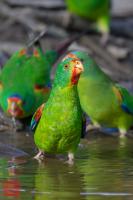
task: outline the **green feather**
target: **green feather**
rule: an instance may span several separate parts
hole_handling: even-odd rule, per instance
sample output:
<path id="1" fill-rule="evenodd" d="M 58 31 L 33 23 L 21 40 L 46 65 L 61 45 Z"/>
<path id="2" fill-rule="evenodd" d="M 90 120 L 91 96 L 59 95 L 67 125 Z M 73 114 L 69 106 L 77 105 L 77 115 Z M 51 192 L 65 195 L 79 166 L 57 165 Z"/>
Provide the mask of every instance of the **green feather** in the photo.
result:
<path id="1" fill-rule="evenodd" d="M 133 95 L 132 95 L 124 88 L 117 84 L 116 86 L 119 91 L 120 91 L 122 97 L 122 101 L 121 106 L 126 112 L 133 115 Z"/>
<path id="2" fill-rule="evenodd" d="M 121 133 L 126 133 L 126 132 L 133 124 L 133 97 L 126 89 L 119 86 L 110 79 L 108 75 L 106 75 L 94 61 L 87 53 L 78 51 L 74 51 L 72 52 L 66 56 L 66 58 L 71 57 L 79 58 L 82 62 L 84 67 L 84 72 L 82 73 L 78 83 L 78 91 L 81 105 L 83 109 L 90 117 L 92 121 L 92 122 L 97 123 L 103 126 L 113 128 L 117 128 L 119 129 Z"/>
<path id="3" fill-rule="evenodd" d="M 45 152 L 50 153 L 64 153 L 69 152 L 73 153 L 76 149 L 80 140 L 82 128 L 82 113 L 77 92 L 77 86 L 71 84 L 71 79 L 73 66 L 72 59 L 68 59 L 66 60 L 60 64 L 58 66 L 52 90 L 49 98 L 45 105 L 44 110 L 43 108 L 42 116 L 36 129 L 34 138 L 35 142 L 39 149 L 40 149 Z M 64 68 L 67 64 L 68 69 Z"/>
<path id="4" fill-rule="evenodd" d="M 21 49 L 12 55 L 5 65 L 0 74 L 0 104 L 4 112 L 5 112 L 10 116 L 18 118 L 24 118 L 29 116 L 33 114 L 37 108 L 44 102 L 46 102 L 49 96 L 51 88 L 50 77 L 50 73 L 52 65 L 56 62 L 59 57 L 65 52 L 67 48 L 73 41 L 77 39 L 77 35 L 76 37 L 69 38 L 57 45 L 59 46 L 53 50 L 47 50 L 44 54 L 40 48 L 34 48 L 33 46 L 29 46 L 25 49 Z"/>
<path id="5" fill-rule="evenodd" d="M 40 104 L 48 99 L 50 92 L 49 83 L 50 85 L 50 72 L 52 64 L 54 63 L 57 58 L 57 52 L 51 51 L 47 51 L 44 55 L 42 52 L 39 48 L 35 48 L 37 49 L 34 49 L 34 53 L 32 55 L 28 55 L 28 54 L 25 49 L 20 50 L 13 54 L 13 56 L 8 60 L 1 73 L 1 81 L 0 98 L 0 102 L 1 106 L 4 111 L 4 112 L 8 112 L 8 99 L 10 96 L 17 95 L 21 98 L 22 102 L 21 106 L 24 112 L 22 116 L 18 116 L 21 118 L 26 117 L 32 115 Z"/>
<path id="6" fill-rule="evenodd" d="M 104 33 L 108 33 L 109 31 L 110 18 L 109 9 L 109 0 L 81 0 L 83 1 L 75 0 L 66 0 L 66 3 L 69 10 L 74 13 L 84 18 L 89 20 L 94 21 L 96 22 L 96 26 L 98 30 Z"/>

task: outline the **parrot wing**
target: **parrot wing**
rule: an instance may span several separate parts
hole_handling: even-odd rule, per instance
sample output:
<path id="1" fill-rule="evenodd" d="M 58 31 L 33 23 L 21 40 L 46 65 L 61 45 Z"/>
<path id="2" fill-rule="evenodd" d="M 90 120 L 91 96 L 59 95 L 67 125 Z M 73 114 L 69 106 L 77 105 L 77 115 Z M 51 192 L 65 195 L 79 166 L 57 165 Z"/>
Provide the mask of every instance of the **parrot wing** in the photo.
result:
<path id="1" fill-rule="evenodd" d="M 114 86 L 113 85 L 113 90 L 115 94 L 116 95 L 122 109 L 124 111 L 129 114 L 133 115 L 133 96 L 124 88 L 117 84 Z"/>
<path id="2" fill-rule="evenodd" d="M 43 103 L 36 111 L 33 116 L 31 121 L 31 125 L 30 126 L 31 130 L 34 130 L 36 127 L 42 115 L 42 114 L 44 107 L 45 104 Z"/>

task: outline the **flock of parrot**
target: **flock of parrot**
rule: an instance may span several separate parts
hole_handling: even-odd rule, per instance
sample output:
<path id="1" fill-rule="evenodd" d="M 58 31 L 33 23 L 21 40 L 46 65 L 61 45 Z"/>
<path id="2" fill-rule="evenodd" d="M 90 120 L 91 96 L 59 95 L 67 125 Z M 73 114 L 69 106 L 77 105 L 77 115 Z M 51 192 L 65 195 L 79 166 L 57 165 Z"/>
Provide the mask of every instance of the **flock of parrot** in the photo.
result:
<path id="1" fill-rule="evenodd" d="M 46 50 L 44 54 L 43 51 L 39 44 L 37 44 L 38 47 L 31 46 L 20 50 L 14 53 L 11 57 L 7 62 L 1 71 L 0 76 L 0 104 L 3 110 L 8 115 L 20 119 L 31 116 L 35 111 L 41 103 L 46 102 L 49 96 L 51 90 L 51 86 L 50 73 L 52 66 L 58 59 L 62 53 L 64 53 L 68 46 L 72 43 L 75 38 L 71 38 L 58 45 L 58 47 L 52 50 Z"/>
<path id="2" fill-rule="evenodd" d="M 109 76 L 104 73 L 87 52 L 79 51 L 72 51 L 66 54 L 58 64 L 53 82 L 51 81 L 50 76 L 51 69 L 53 65 L 64 52 L 72 41 L 71 39 L 55 50 L 51 50 L 43 52 L 40 47 L 33 47 L 30 51 L 26 48 L 17 51 L 7 62 L 1 71 L 0 76 L 0 105 L 5 113 L 11 117 L 21 119 L 33 115 L 31 122 L 31 128 L 35 130 L 34 139 L 35 143 L 39 150 L 39 153 L 34 157 L 41 160 L 45 155 L 45 153 L 56 154 L 62 154 L 67 153 L 70 163 L 74 158 L 74 154 L 77 148 L 81 138 L 84 134 L 84 112 L 90 117 L 92 123 L 97 126 L 113 128 L 117 128 L 122 138 L 133 125 L 133 96 L 124 88 L 112 81 Z M 74 0 L 65 0 L 69 10 L 77 14 L 82 17 L 95 21 L 98 29 L 103 33 L 109 33 L 109 23 L 110 19 L 109 12 L 109 0 L 86 0 L 82 1 Z"/>

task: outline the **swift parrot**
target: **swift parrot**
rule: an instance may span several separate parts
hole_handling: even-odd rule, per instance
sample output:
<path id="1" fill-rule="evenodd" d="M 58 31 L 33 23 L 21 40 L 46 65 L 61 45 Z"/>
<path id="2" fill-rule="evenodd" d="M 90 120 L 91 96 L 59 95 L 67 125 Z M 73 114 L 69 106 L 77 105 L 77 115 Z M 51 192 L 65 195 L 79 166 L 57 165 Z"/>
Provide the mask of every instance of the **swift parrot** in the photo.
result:
<path id="1" fill-rule="evenodd" d="M 57 60 L 65 51 L 70 44 L 76 39 L 78 38 L 78 36 L 74 36 L 58 44 L 58 47 L 52 50 L 45 50 L 45 54 L 40 47 L 34 47 L 34 45 L 27 48 L 24 48 L 15 52 L 7 62 L 0 72 L 0 104 L 4 112 L 11 117 L 21 119 L 30 116 L 34 113 L 38 106 L 39 106 L 44 102 L 46 102 L 49 96 L 51 90 L 51 86 L 50 73 L 52 66 Z"/>
<path id="2" fill-rule="evenodd" d="M 69 11 L 82 17 L 95 23 L 96 30 L 104 34 L 102 35 L 107 38 L 108 35 L 110 30 L 110 10 L 109 12 L 110 5 L 110 1 L 108 0 L 81 0 L 83 1 L 75 0 L 66 0 L 66 4 Z"/>
<path id="3" fill-rule="evenodd" d="M 35 143 L 40 151 L 35 158 L 38 159 L 45 155 L 43 153 L 61 154 L 68 153 L 68 158 L 71 163 L 74 157 L 74 153 L 80 141 L 81 136 L 82 132 L 82 112 L 77 91 L 77 85 L 80 75 L 83 70 L 83 66 L 79 60 L 80 59 L 73 59 L 69 58 L 62 62 L 58 65 L 51 93 L 48 101 L 40 106 L 34 115 L 31 122 L 31 128 L 37 126 L 35 131 L 34 138 Z"/>
<path id="4" fill-rule="evenodd" d="M 116 83 L 106 74 L 102 71 L 98 65 L 86 52 L 77 51 L 73 51 L 67 54 L 63 59 L 63 63 L 65 59 L 72 58 L 79 59 L 82 63 L 84 67 L 84 71 L 81 75 L 78 84 L 78 92 L 82 109 L 84 110 L 91 119 L 92 122 L 96 125 L 100 125 L 104 127 L 117 128 L 119 129 L 121 137 L 125 135 L 130 127 L 133 125 L 133 95 L 129 93 L 127 89 Z"/>

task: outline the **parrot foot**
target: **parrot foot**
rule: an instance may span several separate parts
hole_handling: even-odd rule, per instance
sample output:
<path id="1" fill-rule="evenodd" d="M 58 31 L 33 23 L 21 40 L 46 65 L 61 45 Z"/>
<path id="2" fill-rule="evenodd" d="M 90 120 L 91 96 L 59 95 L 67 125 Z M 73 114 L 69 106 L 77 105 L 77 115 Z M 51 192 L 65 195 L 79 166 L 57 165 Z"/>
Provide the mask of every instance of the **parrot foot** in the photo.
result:
<path id="1" fill-rule="evenodd" d="M 41 150 L 40 149 L 36 156 L 34 156 L 34 159 L 39 160 L 43 160 L 44 158 L 44 152 Z"/>
<path id="2" fill-rule="evenodd" d="M 86 131 L 92 131 L 98 129 L 100 129 L 102 127 L 98 124 L 93 124 L 95 125 L 89 124 L 86 129 Z"/>
<path id="3" fill-rule="evenodd" d="M 72 153 L 68 153 L 68 159 L 67 163 L 71 165 L 73 165 L 74 161 L 74 154 Z"/>
<path id="4" fill-rule="evenodd" d="M 120 129 L 120 138 L 124 138 L 126 135 L 127 131 L 123 129 Z"/>
<path id="5" fill-rule="evenodd" d="M 119 136 L 120 138 L 120 145 L 121 147 L 125 147 L 126 143 L 126 136 L 125 138 L 127 131 L 125 129 L 121 129 L 119 130 L 120 132 Z"/>

